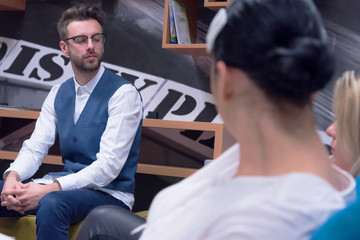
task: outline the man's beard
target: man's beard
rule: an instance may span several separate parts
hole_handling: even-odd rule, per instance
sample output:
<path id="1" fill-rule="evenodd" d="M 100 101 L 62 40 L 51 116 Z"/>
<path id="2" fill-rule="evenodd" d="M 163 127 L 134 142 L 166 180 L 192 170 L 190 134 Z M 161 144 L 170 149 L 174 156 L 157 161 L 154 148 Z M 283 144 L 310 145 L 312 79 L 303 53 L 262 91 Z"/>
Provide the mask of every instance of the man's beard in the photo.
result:
<path id="1" fill-rule="evenodd" d="M 76 56 L 69 52 L 69 56 L 70 60 L 72 63 L 78 70 L 86 72 L 90 72 L 94 71 L 98 69 L 102 61 L 103 57 L 103 53 L 100 54 L 100 55 L 93 53 L 92 55 L 96 56 L 96 60 L 95 58 L 94 60 L 85 62 L 85 58 L 83 56 L 81 57 Z"/>

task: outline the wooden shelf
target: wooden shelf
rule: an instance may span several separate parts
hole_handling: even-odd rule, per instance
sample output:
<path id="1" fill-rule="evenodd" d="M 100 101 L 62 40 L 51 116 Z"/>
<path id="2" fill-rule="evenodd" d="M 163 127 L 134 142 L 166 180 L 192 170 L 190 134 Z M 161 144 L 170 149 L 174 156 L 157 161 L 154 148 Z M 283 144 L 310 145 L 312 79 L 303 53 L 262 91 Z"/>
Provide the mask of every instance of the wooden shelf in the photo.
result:
<path id="1" fill-rule="evenodd" d="M 227 6 L 229 3 L 230 5 L 231 0 L 204 0 L 204 6 L 212 10 L 217 11 L 221 8 L 223 8 Z"/>
<path id="2" fill-rule="evenodd" d="M 186 6 L 188 22 L 189 22 L 189 27 L 191 42 L 191 44 L 171 44 L 170 37 L 170 27 L 169 4 L 169 0 L 165 0 L 164 12 L 163 31 L 162 48 L 170 50 L 178 53 L 183 54 L 194 56 L 207 56 L 206 47 L 206 43 L 196 43 L 197 28 L 198 12 L 198 6 L 199 0 L 176 0 L 182 3 Z M 229 4 L 231 0 L 204 0 L 204 7 L 208 8 L 217 12 L 220 8 L 225 7 Z"/>
<path id="3" fill-rule="evenodd" d="M 26 0 L 0 0 L 0 11 L 25 11 L 26 7 Z"/>
<path id="4" fill-rule="evenodd" d="M 27 119 L 36 119 L 38 118 L 40 113 L 39 111 L 23 110 L 16 110 L 0 109 L 0 117 L 16 118 Z"/>
<path id="5" fill-rule="evenodd" d="M 170 44 L 170 29 L 169 4 L 169 0 L 165 0 L 164 13 L 163 31 L 162 48 L 165 49 L 171 50 L 178 53 L 185 54 L 193 56 L 207 56 L 206 49 L 206 44 L 204 43 L 202 44 L 196 43 L 197 26 L 198 10 L 198 0 L 177 0 L 182 3 L 186 6 L 187 16 L 189 24 L 190 37 L 192 44 Z"/>
<path id="6" fill-rule="evenodd" d="M 177 121 L 154 119 L 143 119 L 143 128 L 162 128 L 171 129 L 209 131 L 213 131 L 215 137 L 214 144 L 213 159 L 217 158 L 222 153 L 223 133 L 223 124 L 203 122 L 195 122 Z M 172 166 L 158 165 L 154 164 L 140 163 L 138 165 L 137 173 L 179 177 L 186 177 L 197 171 L 197 169 Z M 39 115 L 39 111 L 19 110 L 0 109 L 0 119 L 5 118 L 37 119 Z M 55 155 L 48 155 L 43 159 L 43 163 L 59 165 L 63 165 L 61 158 L 61 156 Z M 14 151 L 0 150 L 0 159 L 14 160 L 19 153 Z"/>

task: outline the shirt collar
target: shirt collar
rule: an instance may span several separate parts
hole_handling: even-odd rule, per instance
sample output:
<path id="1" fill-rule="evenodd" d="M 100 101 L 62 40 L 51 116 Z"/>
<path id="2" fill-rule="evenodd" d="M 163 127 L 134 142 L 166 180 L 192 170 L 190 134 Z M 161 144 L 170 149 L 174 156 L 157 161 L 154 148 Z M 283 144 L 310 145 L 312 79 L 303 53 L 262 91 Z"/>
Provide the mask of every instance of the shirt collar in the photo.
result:
<path id="1" fill-rule="evenodd" d="M 75 79 L 75 76 L 73 76 L 73 78 L 75 85 L 75 92 L 78 93 L 80 87 L 82 88 L 82 91 L 87 91 L 90 95 L 94 89 L 102 76 L 105 70 L 105 68 L 102 64 L 98 72 L 86 85 L 82 86 L 79 85 Z"/>

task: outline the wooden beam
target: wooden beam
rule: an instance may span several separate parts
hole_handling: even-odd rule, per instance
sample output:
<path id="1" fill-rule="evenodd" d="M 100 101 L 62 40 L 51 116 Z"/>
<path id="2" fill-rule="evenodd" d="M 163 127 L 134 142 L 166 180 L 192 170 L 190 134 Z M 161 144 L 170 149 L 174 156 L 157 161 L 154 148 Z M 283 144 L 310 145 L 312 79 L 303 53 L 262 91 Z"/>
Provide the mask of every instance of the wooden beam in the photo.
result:
<path id="1" fill-rule="evenodd" d="M 36 119 L 39 117 L 40 113 L 39 111 L 18 110 L 1 109 L 0 110 L 0 117 L 16 118 L 27 119 Z"/>
<path id="2" fill-rule="evenodd" d="M 160 165 L 146 164 L 140 163 L 138 164 L 137 173 L 139 173 L 148 174 L 166 176 L 181 177 L 187 177 L 197 171 L 197 169 L 185 168 L 181 167 L 165 166 Z"/>
<path id="3" fill-rule="evenodd" d="M 138 163 L 137 173 L 148 174 L 159 175 L 164 176 L 183 177 L 187 177 L 194 173 L 197 169 L 184 168 L 180 167 L 163 166 L 159 165 L 148 164 Z M 42 163 L 58 165 L 63 165 L 61 156 L 49 155 L 48 155 L 43 159 Z M 11 160 L 15 160 L 18 154 L 18 152 L 0 150 L 0 153 L 1 159 Z"/>
<path id="4" fill-rule="evenodd" d="M 48 155 L 43 159 L 42 163 L 58 165 L 63 165 L 61 156 L 49 155 Z M 15 160 L 18 154 L 18 152 L 10 151 L 0 150 L 0 158 L 2 159 L 11 160 Z"/>
<path id="5" fill-rule="evenodd" d="M 0 11 L 25 11 L 26 7 L 26 0 L 0 0 Z"/>

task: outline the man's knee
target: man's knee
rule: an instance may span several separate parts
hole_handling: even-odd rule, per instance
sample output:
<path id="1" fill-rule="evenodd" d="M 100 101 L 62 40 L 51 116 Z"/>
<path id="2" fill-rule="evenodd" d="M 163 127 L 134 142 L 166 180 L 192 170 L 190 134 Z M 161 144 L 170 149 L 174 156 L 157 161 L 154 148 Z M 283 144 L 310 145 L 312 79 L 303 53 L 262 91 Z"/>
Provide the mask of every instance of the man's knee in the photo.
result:
<path id="1" fill-rule="evenodd" d="M 58 205 L 59 201 L 59 198 L 57 192 L 52 192 L 48 193 L 41 198 L 38 205 L 39 205 L 39 208 L 43 208 L 43 207 L 47 208 L 51 208 Z"/>
<path id="2" fill-rule="evenodd" d="M 37 222 L 39 218 L 39 220 L 46 219 L 45 221 L 50 219 L 54 219 L 54 217 L 64 217 L 64 208 L 61 206 L 64 206 L 62 199 L 59 196 L 58 192 L 50 192 L 42 197 L 39 202 L 38 206 L 37 217 Z"/>

